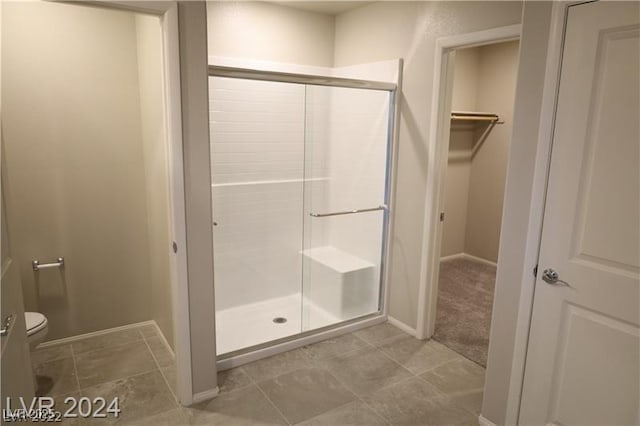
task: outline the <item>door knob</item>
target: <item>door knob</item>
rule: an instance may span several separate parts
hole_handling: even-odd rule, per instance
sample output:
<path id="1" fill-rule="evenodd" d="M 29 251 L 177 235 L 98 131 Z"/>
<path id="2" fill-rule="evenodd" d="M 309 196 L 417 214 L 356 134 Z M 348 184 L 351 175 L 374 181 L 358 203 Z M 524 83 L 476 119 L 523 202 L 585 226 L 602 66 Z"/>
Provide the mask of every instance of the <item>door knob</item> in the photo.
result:
<path id="1" fill-rule="evenodd" d="M 571 287 L 567 282 L 560 279 L 559 276 L 558 272 L 551 268 L 550 268 L 543 270 L 542 278 L 546 283 L 555 285 L 558 284 L 564 285 L 570 287 Z"/>
<path id="2" fill-rule="evenodd" d="M 558 280 L 559 279 L 559 275 L 556 270 L 550 269 L 544 269 L 542 279 L 546 282 L 551 284 L 555 284 Z"/>

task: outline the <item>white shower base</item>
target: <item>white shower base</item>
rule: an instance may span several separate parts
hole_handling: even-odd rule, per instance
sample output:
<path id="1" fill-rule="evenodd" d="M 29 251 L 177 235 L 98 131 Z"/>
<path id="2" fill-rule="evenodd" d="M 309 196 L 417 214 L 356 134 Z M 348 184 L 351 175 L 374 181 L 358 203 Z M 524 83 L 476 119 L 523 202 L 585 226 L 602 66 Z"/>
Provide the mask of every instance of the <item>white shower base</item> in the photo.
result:
<path id="1" fill-rule="evenodd" d="M 339 322 L 340 319 L 318 307 L 304 298 L 300 292 L 292 295 L 270 299 L 255 303 L 222 310 L 216 313 L 216 321 L 217 351 L 219 355 L 278 339 Z M 284 323 L 276 323 L 272 320 L 277 317 L 282 317 L 288 320 Z"/>

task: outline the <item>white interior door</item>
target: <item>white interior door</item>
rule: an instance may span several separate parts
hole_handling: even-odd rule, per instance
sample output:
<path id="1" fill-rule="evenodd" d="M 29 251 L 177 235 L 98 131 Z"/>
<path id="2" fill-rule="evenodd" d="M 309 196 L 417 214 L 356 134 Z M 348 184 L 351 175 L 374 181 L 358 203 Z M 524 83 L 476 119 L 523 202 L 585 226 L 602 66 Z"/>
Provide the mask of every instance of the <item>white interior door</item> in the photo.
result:
<path id="1" fill-rule="evenodd" d="M 520 424 L 605 425 L 625 425 L 638 424 L 640 373 L 639 305 L 640 237 L 640 139 L 639 122 L 640 73 L 639 62 L 640 2 L 597 2 L 569 6 L 548 191 L 520 416 Z M 544 278 L 544 269 L 554 269 L 560 278 L 554 285 L 552 277 Z"/>

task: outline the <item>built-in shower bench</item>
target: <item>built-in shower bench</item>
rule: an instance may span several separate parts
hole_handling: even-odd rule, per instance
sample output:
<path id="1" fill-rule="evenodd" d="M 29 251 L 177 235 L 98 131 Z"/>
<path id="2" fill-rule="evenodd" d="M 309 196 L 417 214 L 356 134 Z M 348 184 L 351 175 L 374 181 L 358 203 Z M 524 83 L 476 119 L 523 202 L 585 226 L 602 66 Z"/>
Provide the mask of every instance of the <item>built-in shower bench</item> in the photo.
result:
<path id="1" fill-rule="evenodd" d="M 332 246 L 322 246 L 301 251 L 305 259 L 303 291 L 306 299 L 320 308 L 341 319 L 346 319 L 372 312 L 377 309 L 377 302 L 379 282 L 376 278 L 376 265 L 373 263 Z"/>
<path id="2" fill-rule="evenodd" d="M 361 258 L 331 246 L 322 246 L 305 250 L 301 253 L 309 259 L 322 264 L 334 270 L 339 273 L 348 273 L 376 266 L 374 264 Z"/>

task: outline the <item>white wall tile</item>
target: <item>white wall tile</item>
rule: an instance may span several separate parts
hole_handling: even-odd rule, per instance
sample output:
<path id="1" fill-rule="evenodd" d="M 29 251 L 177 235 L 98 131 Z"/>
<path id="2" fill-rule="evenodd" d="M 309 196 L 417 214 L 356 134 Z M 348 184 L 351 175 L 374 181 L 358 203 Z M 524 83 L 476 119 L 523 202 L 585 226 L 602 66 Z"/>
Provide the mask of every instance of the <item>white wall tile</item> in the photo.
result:
<path id="1" fill-rule="evenodd" d="M 388 93 L 384 92 L 220 78 L 210 80 L 210 104 L 212 188 L 214 219 L 214 248 L 217 310 L 307 291 L 322 284 L 309 267 L 303 267 L 300 250 L 331 245 L 376 264 L 376 279 L 370 284 L 377 289 L 380 264 L 382 229 L 382 212 L 331 218 L 312 218 L 308 213 L 374 207 L 383 204 L 386 160 Z M 303 273 L 305 288 L 301 287 Z"/>
<path id="2" fill-rule="evenodd" d="M 300 292 L 301 271 L 300 252 L 302 248 L 302 219 L 304 151 L 304 86 L 287 84 L 215 77 L 210 79 L 210 110 L 213 219 L 218 224 L 214 228 L 214 249 L 217 310 Z"/>

